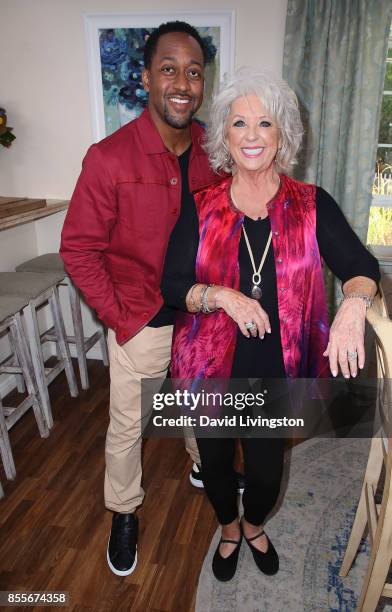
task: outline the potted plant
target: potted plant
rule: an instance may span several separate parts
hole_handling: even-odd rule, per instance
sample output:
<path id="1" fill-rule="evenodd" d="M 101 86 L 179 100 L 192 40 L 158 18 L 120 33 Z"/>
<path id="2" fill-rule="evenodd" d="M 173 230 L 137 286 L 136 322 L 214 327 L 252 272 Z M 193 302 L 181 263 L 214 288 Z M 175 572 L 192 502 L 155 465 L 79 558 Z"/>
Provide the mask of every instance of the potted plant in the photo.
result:
<path id="1" fill-rule="evenodd" d="M 13 128 L 7 126 L 7 117 L 5 108 L 0 108 L 0 144 L 7 148 L 10 147 L 13 141 L 16 137 L 12 132 Z"/>

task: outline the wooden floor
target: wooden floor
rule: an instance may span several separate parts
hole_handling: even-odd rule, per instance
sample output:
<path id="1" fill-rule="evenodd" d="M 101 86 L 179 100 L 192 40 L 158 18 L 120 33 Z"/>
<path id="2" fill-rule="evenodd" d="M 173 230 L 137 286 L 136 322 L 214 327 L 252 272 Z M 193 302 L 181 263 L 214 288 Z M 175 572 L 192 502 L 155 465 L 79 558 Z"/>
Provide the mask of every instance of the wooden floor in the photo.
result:
<path id="1" fill-rule="evenodd" d="M 20 590 L 33 591 L 64 590 L 70 593 L 70 604 L 66 610 L 79 611 L 166 611 L 187 612 L 193 610 L 198 578 L 203 560 L 217 526 L 212 510 L 203 493 L 191 486 L 188 479 L 191 464 L 181 440 L 149 440 L 145 443 L 143 460 L 144 484 L 147 494 L 139 515 L 140 524 L 138 562 L 135 572 L 124 579 L 113 575 L 106 564 L 106 546 L 112 515 L 104 509 L 103 498 L 104 451 L 105 435 L 108 423 L 108 371 L 100 362 L 89 361 L 91 389 L 75 399 L 69 398 L 64 376 L 59 376 L 50 388 L 55 424 L 49 439 L 40 439 L 32 414 L 28 414 L 14 426 L 10 434 L 18 477 L 14 482 L 7 481 L 0 470 L 0 475 L 5 491 L 5 498 L 0 501 L 0 590 Z"/>

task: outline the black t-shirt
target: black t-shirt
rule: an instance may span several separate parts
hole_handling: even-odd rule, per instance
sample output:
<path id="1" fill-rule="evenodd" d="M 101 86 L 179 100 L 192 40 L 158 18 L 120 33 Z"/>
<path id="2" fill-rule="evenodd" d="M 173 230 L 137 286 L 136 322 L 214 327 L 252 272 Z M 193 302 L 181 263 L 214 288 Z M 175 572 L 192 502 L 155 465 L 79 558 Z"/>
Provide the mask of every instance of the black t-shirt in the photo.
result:
<path id="1" fill-rule="evenodd" d="M 178 241 L 181 236 L 180 226 L 186 226 L 189 222 L 193 228 L 198 223 L 194 199 L 192 194 L 189 189 L 188 170 L 191 149 L 191 145 L 184 153 L 178 156 L 178 160 L 180 168 L 182 185 L 180 214 L 175 227 L 179 226 L 176 232 Z M 155 328 L 167 325 L 173 325 L 175 320 L 175 310 L 165 303 L 164 303 L 160 310 L 147 325 Z"/>

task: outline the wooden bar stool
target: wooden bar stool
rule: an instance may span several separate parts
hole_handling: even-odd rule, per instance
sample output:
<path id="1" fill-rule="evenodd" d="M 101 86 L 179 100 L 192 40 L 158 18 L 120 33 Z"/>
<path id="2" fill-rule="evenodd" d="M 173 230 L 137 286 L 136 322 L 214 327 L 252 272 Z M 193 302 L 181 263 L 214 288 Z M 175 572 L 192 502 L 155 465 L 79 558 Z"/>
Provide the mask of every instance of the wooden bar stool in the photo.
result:
<path id="1" fill-rule="evenodd" d="M 11 427 L 32 407 L 41 437 L 47 437 L 49 433 L 41 404 L 39 399 L 38 390 L 34 376 L 32 364 L 23 328 L 20 314 L 28 302 L 26 298 L 6 295 L 0 297 L 0 335 L 8 334 L 11 341 L 11 346 L 16 358 L 12 355 L 0 364 L 0 374 L 12 374 L 23 378 L 27 391 L 26 397 L 15 407 L 4 407 L 0 397 L 0 452 L 6 477 L 10 479 L 15 479 L 16 471 L 8 432 Z"/>
<path id="2" fill-rule="evenodd" d="M 367 320 L 374 332 L 377 358 L 377 406 L 376 415 L 380 427 L 372 440 L 359 503 L 339 575 L 346 576 L 353 562 L 366 528 L 368 527 L 371 550 L 370 557 L 357 608 L 358 612 L 375 612 L 381 596 L 392 597 L 392 583 L 387 582 L 392 559 L 392 388 L 392 321 L 386 317 L 380 300 L 375 300 L 375 305 L 367 312 Z M 377 503 L 376 495 L 383 467 L 385 474 L 381 504 Z"/>
<path id="3" fill-rule="evenodd" d="M 57 272 L 44 273 L 22 272 L 0 272 L 0 299 L 7 294 L 26 298 L 28 303 L 24 311 L 24 316 L 27 329 L 33 366 L 41 401 L 47 424 L 50 429 L 53 425 L 53 421 L 48 390 L 48 386 L 59 373 L 65 370 L 71 396 L 75 398 L 78 394 L 78 390 L 74 371 L 66 338 L 64 325 L 58 295 L 58 286 L 63 279 L 62 274 Z M 55 337 L 51 334 L 47 337 L 46 332 L 40 333 L 37 317 L 37 310 L 49 302 L 53 321 L 53 326 Z M 45 341 L 55 341 L 59 351 L 59 358 L 57 364 L 49 368 L 45 368 L 42 346 Z"/>
<path id="4" fill-rule="evenodd" d="M 69 295 L 74 332 L 74 336 L 67 336 L 67 342 L 70 344 L 75 344 L 82 388 L 85 390 L 89 388 L 89 383 L 86 354 L 95 344 L 99 342 L 101 349 L 103 361 L 104 365 L 109 366 L 108 352 L 106 338 L 105 329 L 101 323 L 97 322 L 99 328 L 94 334 L 89 337 L 85 337 L 83 327 L 82 316 L 79 292 L 66 272 L 62 259 L 58 253 L 48 253 L 32 259 L 23 263 L 16 268 L 16 272 L 58 272 L 63 274 L 63 280 L 62 284 L 67 286 Z"/>

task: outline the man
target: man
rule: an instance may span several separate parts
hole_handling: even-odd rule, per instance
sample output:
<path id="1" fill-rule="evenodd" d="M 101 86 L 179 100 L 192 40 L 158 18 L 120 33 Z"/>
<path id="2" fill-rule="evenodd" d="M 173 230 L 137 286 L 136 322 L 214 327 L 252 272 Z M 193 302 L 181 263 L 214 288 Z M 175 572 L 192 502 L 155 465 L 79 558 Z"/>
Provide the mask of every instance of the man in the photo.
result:
<path id="1" fill-rule="evenodd" d="M 140 385 L 141 378 L 165 378 L 169 364 L 174 315 L 172 310 L 162 305 L 160 282 L 164 259 L 169 237 L 182 209 L 194 205 L 191 192 L 217 180 L 201 147 L 202 127 L 191 119 L 202 103 L 206 49 L 196 29 L 183 22 L 169 22 L 156 29 L 145 44 L 144 57 L 143 86 L 149 94 L 148 106 L 141 116 L 90 148 L 83 162 L 83 169 L 75 189 L 64 225 L 60 252 L 70 275 L 100 319 L 109 327 L 108 339 L 111 383 L 110 394 L 110 421 L 106 442 L 105 506 L 114 513 L 107 553 L 108 566 L 117 575 L 128 575 L 134 570 L 137 560 L 136 548 L 138 523 L 135 510 L 142 503 L 144 492 L 141 486 Z M 190 481 L 196 486 L 203 487 L 199 456 L 195 439 L 186 440 L 187 449 L 194 463 Z"/>

